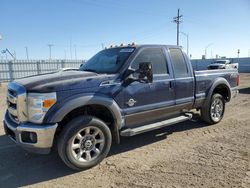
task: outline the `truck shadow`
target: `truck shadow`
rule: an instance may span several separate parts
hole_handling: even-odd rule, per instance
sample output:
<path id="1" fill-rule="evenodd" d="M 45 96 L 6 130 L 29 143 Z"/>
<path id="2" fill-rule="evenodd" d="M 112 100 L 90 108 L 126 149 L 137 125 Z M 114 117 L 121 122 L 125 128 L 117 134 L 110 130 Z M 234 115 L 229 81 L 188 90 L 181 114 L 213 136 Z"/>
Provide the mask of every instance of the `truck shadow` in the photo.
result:
<path id="1" fill-rule="evenodd" d="M 239 93 L 242 94 L 250 94 L 250 87 L 246 88 L 239 89 Z"/>
<path id="2" fill-rule="evenodd" d="M 184 122 L 172 125 L 159 129 L 141 134 L 131 137 L 121 137 L 121 144 L 119 145 L 114 145 L 111 150 L 109 156 L 115 155 L 118 154 L 125 152 L 154 143 L 160 141 L 164 139 L 167 139 L 167 136 L 171 134 L 176 132 L 180 132 L 197 128 L 202 128 L 200 127 L 208 126 L 200 121 L 195 122 L 187 121 L 185 122 Z"/>
<path id="3" fill-rule="evenodd" d="M 42 155 L 30 154 L 26 152 L 22 149 L 12 143 L 7 136 L 2 135 L 0 138 L 0 187 L 15 187 L 26 186 L 47 181 L 66 176 L 71 174 L 78 173 L 84 173 L 88 174 L 92 169 L 86 171 L 78 172 L 73 171 L 66 167 L 57 154 L 55 150 L 49 155 Z M 167 135 L 177 132 L 198 128 L 206 125 L 200 122 L 193 122 L 189 121 L 170 126 L 157 130 L 149 132 L 139 135 L 133 137 L 123 138 L 121 140 L 121 144 L 112 146 L 109 157 L 141 147 L 160 141 L 167 138 Z"/>

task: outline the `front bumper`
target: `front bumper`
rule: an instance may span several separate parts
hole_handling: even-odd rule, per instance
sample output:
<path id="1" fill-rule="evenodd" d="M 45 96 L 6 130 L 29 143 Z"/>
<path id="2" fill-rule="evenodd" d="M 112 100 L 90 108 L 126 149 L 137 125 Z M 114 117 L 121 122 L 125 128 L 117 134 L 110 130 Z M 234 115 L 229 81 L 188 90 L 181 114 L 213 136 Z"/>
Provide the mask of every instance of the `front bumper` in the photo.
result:
<path id="1" fill-rule="evenodd" d="M 5 133 L 16 143 L 26 150 L 33 153 L 48 154 L 50 151 L 53 145 L 54 136 L 57 128 L 58 124 L 43 125 L 37 125 L 30 123 L 17 124 L 10 118 L 8 112 L 5 115 L 4 121 L 3 121 Z"/>

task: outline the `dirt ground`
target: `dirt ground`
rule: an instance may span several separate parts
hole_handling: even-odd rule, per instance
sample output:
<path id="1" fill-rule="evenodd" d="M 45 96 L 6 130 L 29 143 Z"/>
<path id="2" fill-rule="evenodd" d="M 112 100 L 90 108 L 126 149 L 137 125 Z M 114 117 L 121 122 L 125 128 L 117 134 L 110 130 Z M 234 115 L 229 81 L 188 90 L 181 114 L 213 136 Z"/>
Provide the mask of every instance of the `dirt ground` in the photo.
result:
<path id="1" fill-rule="evenodd" d="M 221 187 L 239 187 L 250 188 L 250 74 L 241 74 L 241 82 L 240 93 L 236 99 L 226 105 L 226 112 L 223 121 L 218 124 L 211 126 L 207 126 L 200 121 L 196 122 L 187 122 L 181 123 L 151 132 L 128 138 L 122 138 L 121 144 L 117 146 L 113 146 L 109 156 L 99 165 L 90 170 L 79 172 L 72 171 L 63 164 L 55 152 L 49 155 L 41 155 L 29 154 L 14 144 L 4 134 L 2 126 L 2 121 L 5 108 L 5 88 L 3 84 L 0 88 L 0 181 L 0 187 L 18 187 L 22 186 L 41 187 L 135 187 L 172 187 L 176 188 L 183 187 L 212 187 L 216 188 Z"/>

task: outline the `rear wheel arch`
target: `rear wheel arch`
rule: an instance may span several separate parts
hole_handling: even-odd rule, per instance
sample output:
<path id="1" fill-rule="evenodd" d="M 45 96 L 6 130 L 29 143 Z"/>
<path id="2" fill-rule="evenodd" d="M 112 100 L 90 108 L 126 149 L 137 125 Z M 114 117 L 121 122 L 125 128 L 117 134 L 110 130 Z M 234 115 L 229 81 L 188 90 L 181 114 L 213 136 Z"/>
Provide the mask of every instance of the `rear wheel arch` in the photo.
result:
<path id="1" fill-rule="evenodd" d="M 219 79 L 215 80 L 213 84 L 210 88 L 205 101 L 201 108 L 201 118 L 206 122 L 210 124 L 218 123 L 214 121 L 213 121 L 210 116 L 210 110 L 212 102 L 214 99 L 214 97 L 219 97 L 221 96 L 223 103 L 223 113 L 222 118 L 224 114 L 225 102 L 229 102 L 231 98 L 231 93 L 230 86 L 226 79 L 222 78 L 217 78 Z"/>
<path id="2" fill-rule="evenodd" d="M 223 97 L 226 102 L 229 102 L 231 97 L 231 93 L 230 89 L 227 85 L 223 84 L 220 84 L 216 86 L 213 91 L 213 94 L 217 94 L 215 93 L 222 95 L 220 96 L 224 96 Z"/>
<path id="3" fill-rule="evenodd" d="M 214 94 L 217 93 L 221 95 L 222 95 L 226 102 L 229 102 L 231 98 L 231 93 L 230 86 L 227 80 L 223 78 L 217 78 L 219 79 L 215 80 L 213 84 L 210 88 L 208 93 L 207 98 L 205 103 L 208 102 L 210 102 L 211 99 Z"/>

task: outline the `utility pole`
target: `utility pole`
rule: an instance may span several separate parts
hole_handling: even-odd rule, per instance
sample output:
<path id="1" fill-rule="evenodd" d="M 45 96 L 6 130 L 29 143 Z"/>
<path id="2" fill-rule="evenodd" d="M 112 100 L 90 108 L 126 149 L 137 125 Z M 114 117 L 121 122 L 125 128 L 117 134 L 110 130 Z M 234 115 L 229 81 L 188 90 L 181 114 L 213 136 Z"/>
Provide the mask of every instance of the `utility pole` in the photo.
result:
<path id="1" fill-rule="evenodd" d="M 70 38 L 70 57 L 72 61 L 72 40 Z"/>
<path id="2" fill-rule="evenodd" d="M 75 60 L 77 60 L 77 54 L 76 45 L 74 45 L 75 55 Z"/>
<path id="3" fill-rule="evenodd" d="M 67 54 L 65 49 L 64 51 L 64 58 L 66 61 L 67 58 Z"/>
<path id="4" fill-rule="evenodd" d="M 238 58 L 239 58 L 240 53 L 240 49 L 237 50 Z"/>
<path id="5" fill-rule="evenodd" d="M 180 15 L 180 9 L 178 9 L 178 13 L 176 18 L 175 16 L 173 19 L 173 22 L 177 24 L 177 45 L 179 45 L 179 24 L 182 23 L 181 17 L 182 19 L 183 15 Z"/>
<path id="6" fill-rule="evenodd" d="M 53 45 L 54 44 L 48 44 L 49 50 L 49 58 L 51 61 L 51 49 Z"/>
<path id="7" fill-rule="evenodd" d="M 25 47 L 26 51 L 26 57 L 28 61 L 29 58 L 28 51 L 28 47 Z"/>
<path id="8" fill-rule="evenodd" d="M 14 54 L 14 58 L 16 61 L 16 51 L 14 49 L 13 56 Z"/>
<path id="9" fill-rule="evenodd" d="M 213 46 L 213 43 L 208 44 L 205 48 L 205 59 L 207 59 L 207 52 L 208 46 L 209 48 L 212 44 Z"/>

